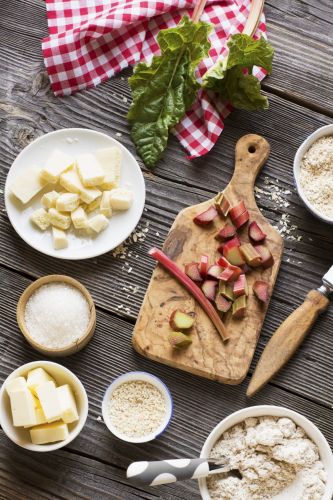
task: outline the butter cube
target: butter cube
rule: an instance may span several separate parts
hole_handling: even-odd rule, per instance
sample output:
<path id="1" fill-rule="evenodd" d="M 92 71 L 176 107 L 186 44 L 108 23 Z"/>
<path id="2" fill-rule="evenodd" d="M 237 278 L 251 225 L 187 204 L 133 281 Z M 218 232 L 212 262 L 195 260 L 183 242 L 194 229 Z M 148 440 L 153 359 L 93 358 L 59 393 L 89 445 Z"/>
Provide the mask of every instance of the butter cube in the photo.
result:
<path id="1" fill-rule="evenodd" d="M 54 226 L 60 229 L 65 230 L 69 228 L 71 224 L 71 219 L 70 215 L 64 214 L 53 208 L 52 207 L 49 211 L 49 213 L 50 223 Z"/>
<path id="2" fill-rule="evenodd" d="M 57 199 L 59 197 L 60 193 L 57 193 L 59 192 L 53 190 L 47 193 L 45 193 L 41 199 L 41 203 L 44 208 L 46 209 L 55 208 Z"/>
<path id="3" fill-rule="evenodd" d="M 68 247 L 68 241 L 66 233 L 62 230 L 55 227 L 52 227 L 52 231 L 53 243 L 54 249 L 58 250 L 63 249 Z"/>
<path id="4" fill-rule="evenodd" d="M 88 221 L 88 228 L 92 230 L 96 233 L 100 233 L 102 231 L 107 227 L 109 223 L 107 218 L 102 214 L 97 214 Z"/>
<path id="5" fill-rule="evenodd" d="M 44 413 L 42 409 L 43 408 L 35 408 L 35 413 L 36 421 L 34 425 L 40 425 L 46 423 L 47 423 L 47 421 Z M 28 428 L 33 427 L 30 425 L 26 425 L 23 427 Z"/>
<path id="6" fill-rule="evenodd" d="M 35 427 L 30 430 L 30 436 L 32 443 L 37 445 L 55 442 L 60 441 L 66 440 L 69 434 L 67 424 L 60 422 L 53 422 L 55 423 L 50 423 L 39 425 Z"/>
<path id="7" fill-rule="evenodd" d="M 41 385 L 42 385 L 50 381 L 55 382 L 54 378 L 47 373 L 43 368 L 36 368 L 34 369 L 29 371 L 27 377 L 27 386 L 34 396 L 36 397 L 37 395 L 36 389 Z"/>
<path id="8" fill-rule="evenodd" d="M 105 175 L 104 182 L 99 186 L 103 190 L 109 190 L 118 187 L 120 182 L 121 168 L 122 156 L 122 152 L 120 148 L 116 146 L 111 146 L 113 147 L 104 148 L 96 151 L 96 157 L 104 171 Z"/>
<path id="9" fill-rule="evenodd" d="M 73 224 L 76 229 L 82 229 L 86 228 L 88 219 L 84 209 L 81 207 L 79 207 L 71 213 L 71 217 Z"/>
<path id="10" fill-rule="evenodd" d="M 110 218 L 112 215 L 112 209 L 110 205 L 110 191 L 104 191 L 100 202 L 100 213 Z"/>
<path id="11" fill-rule="evenodd" d="M 57 392 L 60 403 L 61 409 L 61 417 L 64 422 L 68 424 L 78 420 L 79 417 L 74 396 L 70 386 L 67 384 L 56 388 Z"/>
<path id="12" fill-rule="evenodd" d="M 25 388 L 10 393 L 10 402 L 13 421 L 14 427 L 21 426 L 35 425 L 36 423 L 35 408 L 34 399 L 29 389 Z"/>
<path id="13" fill-rule="evenodd" d="M 80 194 L 81 191 L 84 190 L 84 187 L 76 170 L 77 169 L 75 169 L 67 171 L 60 176 L 60 184 L 68 191 L 72 193 Z"/>
<path id="14" fill-rule="evenodd" d="M 50 220 L 48 212 L 43 208 L 41 208 L 36 210 L 31 214 L 30 218 L 31 222 L 37 226 L 40 230 L 45 231 L 50 225 Z"/>
<path id="15" fill-rule="evenodd" d="M 86 212 L 89 213 L 90 213 L 99 208 L 101 200 L 101 196 L 100 198 L 98 198 L 88 205 L 86 207 Z"/>
<path id="16" fill-rule="evenodd" d="M 36 389 L 36 393 L 39 400 L 47 421 L 49 423 L 61 419 L 61 411 L 60 402 L 57 395 L 56 386 L 53 381 L 49 381 L 39 386 Z"/>
<path id="17" fill-rule="evenodd" d="M 131 207 L 132 201 L 132 192 L 126 189 L 122 188 L 119 188 L 111 190 L 109 200 L 110 198 L 110 203 L 111 207 L 115 210 L 126 210 Z"/>
<path id="18" fill-rule="evenodd" d="M 72 158 L 68 155 L 59 150 L 54 150 L 50 157 L 48 159 L 45 166 L 42 170 L 41 174 L 44 179 L 48 182 L 53 184 L 57 183 L 61 174 L 74 166 L 74 162 Z"/>
<path id="19" fill-rule="evenodd" d="M 100 184 L 103 182 L 105 175 L 104 171 L 96 159 L 94 155 L 90 154 L 82 154 L 77 157 L 77 167 L 78 171 L 81 181 L 85 187 L 92 187 Z"/>
<path id="20" fill-rule="evenodd" d="M 32 167 L 26 169 L 16 178 L 11 187 L 11 192 L 24 204 L 26 204 L 46 186 L 47 181 L 41 177 L 41 170 L 37 167 Z"/>
<path id="21" fill-rule="evenodd" d="M 80 197 L 83 202 L 89 205 L 90 204 L 92 203 L 102 195 L 102 193 L 99 189 L 93 188 L 85 188 L 84 190 L 80 192 Z"/>
<path id="22" fill-rule="evenodd" d="M 74 193 L 62 193 L 58 198 L 56 202 L 56 209 L 59 211 L 71 212 L 76 209 L 79 205 L 80 201 L 79 195 Z"/>
<path id="23" fill-rule="evenodd" d="M 11 393 L 17 391 L 25 389 L 28 389 L 26 379 L 23 377 L 18 377 L 13 379 L 12 379 L 7 382 L 5 387 L 8 395 L 10 396 Z"/>

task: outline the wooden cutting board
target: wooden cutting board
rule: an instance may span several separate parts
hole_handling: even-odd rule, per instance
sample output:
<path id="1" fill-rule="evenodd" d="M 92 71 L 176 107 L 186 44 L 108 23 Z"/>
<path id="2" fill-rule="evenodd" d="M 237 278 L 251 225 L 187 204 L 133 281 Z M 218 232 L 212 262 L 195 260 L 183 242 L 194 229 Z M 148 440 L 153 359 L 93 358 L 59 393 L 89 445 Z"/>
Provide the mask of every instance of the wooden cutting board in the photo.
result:
<path id="1" fill-rule="evenodd" d="M 246 316 L 244 319 L 233 319 L 229 314 L 224 321 L 230 339 L 224 342 L 206 314 L 182 285 L 177 282 L 166 270 L 159 265 L 155 268 L 134 329 L 132 341 L 136 351 L 151 359 L 188 372 L 229 384 L 240 384 L 247 374 L 255 349 L 268 305 L 259 304 L 252 292 L 252 283 L 259 279 L 269 282 L 272 291 L 279 270 L 283 249 L 283 241 L 280 235 L 268 222 L 257 207 L 254 195 L 254 183 L 258 174 L 269 155 L 270 147 L 267 141 L 261 136 L 250 134 L 242 137 L 236 144 L 234 174 L 229 184 L 224 191 L 233 206 L 243 199 L 250 213 L 250 220 L 256 220 L 267 235 L 266 244 L 270 249 L 275 259 L 273 267 L 265 270 L 258 268 L 247 274 L 250 291 Z M 182 270 L 187 262 L 199 261 L 202 254 L 210 255 L 210 264 L 219 256 L 217 250 L 218 242 L 213 238 L 225 222 L 218 216 L 210 227 L 200 227 L 193 223 L 193 217 L 205 210 L 213 203 L 213 198 L 200 204 L 186 208 L 179 213 L 172 226 L 162 249 Z M 169 344 L 167 338 L 170 329 L 168 321 L 173 309 L 180 309 L 186 312 L 195 312 L 196 318 L 195 325 L 192 330 L 192 344 L 184 349 L 174 350 Z M 248 241 L 247 226 L 238 232 L 243 241 Z"/>

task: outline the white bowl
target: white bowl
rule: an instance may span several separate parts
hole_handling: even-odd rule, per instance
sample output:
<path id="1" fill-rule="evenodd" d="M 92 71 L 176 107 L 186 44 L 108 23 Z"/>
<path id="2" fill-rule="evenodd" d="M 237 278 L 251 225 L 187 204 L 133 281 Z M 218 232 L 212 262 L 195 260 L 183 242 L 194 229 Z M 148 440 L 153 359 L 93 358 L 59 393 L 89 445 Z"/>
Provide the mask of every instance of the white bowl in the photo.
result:
<path id="1" fill-rule="evenodd" d="M 201 453 L 201 458 L 205 458 L 209 457 L 212 449 L 215 444 L 225 431 L 249 417 L 271 416 L 282 417 L 286 417 L 291 419 L 299 426 L 303 428 L 305 432 L 309 437 L 318 447 L 321 459 L 325 467 L 327 474 L 327 484 L 325 493 L 321 500 L 332 500 L 333 490 L 333 455 L 327 440 L 317 427 L 307 418 L 296 412 L 280 406 L 261 405 L 247 408 L 237 411 L 221 421 L 213 430 L 209 435 L 204 444 Z M 202 500 L 211 500 L 207 486 L 206 478 L 201 478 L 198 482 Z"/>
<path id="2" fill-rule="evenodd" d="M 165 384 L 157 377 L 146 372 L 134 371 L 123 374 L 113 381 L 106 391 L 102 403 L 102 413 L 104 422 L 112 434 L 124 441 L 132 443 L 144 443 L 153 440 L 163 433 L 168 426 L 172 417 L 173 411 L 173 401 L 170 392 Z M 114 390 L 125 382 L 129 382 L 131 381 L 143 381 L 154 385 L 164 395 L 166 406 L 166 411 L 165 416 L 160 426 L 151 434 L 141 437 L 130 437 L 119 432 L 112 424 L 108 415 L 108 403 Z"/>
<path id="3" fill-rule="evenodd" d="M 88 398 L 84 387 L 76 375 L 65 367 L 57 363 L 48 361 L 35 361 L 23 365 L 15 370 L 7 377 L 2 386 L 0 392 L 0 425 L 7 436 L 16 444 L 28 450 L 40 452 L 47 452 L 59 449 L 67 445 L 78 436 L 86 422 L 88 411 Z M 79 417 L 78 421 L 68 425 L 69 431 L 69 435 L 66 440 L 54 443 L 38 445 L 31 443 L 29 431 L 23 428 L 13 426 L 9 397 L 5 389 L 6 382 L 14 378 L 27 375 L 28 371 L 39 367 L 44 368 L 56 381 L 58 385 L 69 384 L 73 391 L 77 406 Z"/>
<path id="4" fill-rule="evenodd" d="M 63 259 L 79 260 L 99 256 L 113 249 L 122 243 L 132 232 L 140 220 L 143 211 L 145 200 L 145 183 L 140 167 L 132 154 L 120 142 L 105 134 L 88 129 L 72 128 L 60 130 L 46 134 L 38 138 L 21 151 L 13 163 L 8 174 L 5 187 L 5 201 L 7 213 L 10 221 L 15 230 L 25 242 L 35 249 L 47 255 Z M 74 232 L 68 232 L 69 245 L 66 249 L 54 250 L 50 228 L 43 232 L 34 227 L 29 220 L 32 212 L 36 209 L 41 207 L 40 200 L 41 195 L 37 195 L 30 203 L 24 206 L 9 192 L 13 182 L 26 168 L 35 165 L 42 167 L 53 149 L 58 149 L 74 157 L 81 153 L 91 153 L 100 148 L 110 147 L 116 145 L 121 149 L 123 154 L 121 181 L 121 187 L 130 189 L 133 194 L 133 203 L 129 210 L 117 213 L 110 219 L 108 228 L 93 238 L 76 236 Z M 50 186 L 41 192 L 50 190 Z"/>
<path id="5" fill-rule="evenodd" d="M 295 156 L 294 160 L 293 169 L 295 182 L 298 193 L 302 200 L 305 205 L 311 213 L 323 221 L 333 224 L 333 219 L 326 216 L 320 213 L 309 201 L 304 193 L 300 183 L 300 167 L 302 159 L 306 153 L 315 141 L 322 137 L 332 135 L 333 137 L 333 123 L 322 127 L 318 129 L 310 135 L 308 137 L 301 145 L 298 149 Z"/>

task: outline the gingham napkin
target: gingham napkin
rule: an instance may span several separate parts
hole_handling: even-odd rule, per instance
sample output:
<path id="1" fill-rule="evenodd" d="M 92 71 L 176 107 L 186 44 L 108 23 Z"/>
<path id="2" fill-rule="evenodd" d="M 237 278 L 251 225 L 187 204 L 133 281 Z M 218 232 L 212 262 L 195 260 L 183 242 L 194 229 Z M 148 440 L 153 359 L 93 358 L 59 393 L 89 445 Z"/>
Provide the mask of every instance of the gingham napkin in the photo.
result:
<path id="1" fill-rule="evenodd" d="M 42 47 L 44 59 L 54 93 L 58 96 L 65 95 L 99 84 L 123 69 L 142 60 L 148 61 L 160 51 L 155 39 L 160 29 L 176 26 L 183 14 L 191 15 L 197 0 L 46 0 L 49 36 L 43 40 Z M 231 110 L 231 106 L 222 104 L 215 95 L 200 91 L 199 98 L 174 131 L 180 142 L 189 153 L 190 158 L 202 156 L 212 148 L 224 128 L 224 120 Z M 212 47 L 208 58 L 202 61 L 197 71 L 198 80 L 225 50 L 225 44 L 229 35 L 242 31 L 249 12 L 250 0 L 208 0 L 201 20 L 214 24 L 214 30 L 210 36 Z M 266 30 L 264 14 L 262 15 L 256 35 L 265 34 Z M 255 74 L 260 80 L 264 78 L 265 72 L 257 67 Z"/>

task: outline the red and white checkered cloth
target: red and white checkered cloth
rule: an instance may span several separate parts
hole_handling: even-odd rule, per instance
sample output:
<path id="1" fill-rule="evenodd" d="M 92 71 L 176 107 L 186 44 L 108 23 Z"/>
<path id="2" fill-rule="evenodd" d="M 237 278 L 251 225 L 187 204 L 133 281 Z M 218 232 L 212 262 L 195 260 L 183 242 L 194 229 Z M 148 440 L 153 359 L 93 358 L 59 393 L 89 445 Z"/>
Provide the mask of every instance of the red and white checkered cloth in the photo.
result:
<path id="1" fill-rule="evenodd" d="M 79 90 L 94 86 L 108 79 L 121 70 L 142 60 L 150 61 L 153 56 L 159 53 L 156 37 L 160 29 L 175 26 L 184 14 L 191 15 L 197 0 L 46 0 L 49 35 L 41 44 L 45 63 L 55 95 L 68 95 Z M 199 98 L 175 130 L 176 135 L 192 159 L 208 152 L 216 142 L 224 127 L 224 120 L 231 110 L 231 106 L 224 105 L 212 95 L 200 90 Z M 197 72 L 198 80 L 224 51 L 228 36 L 242 31 L 249 12 L 250 0 L 208 0 L 201 20 L 212 23 L 215 29 L 210 36 L 212 47 L 208 57 L 200 63 Z M 265 34 L 266 30 L 264 14 L 262 15 L 256 35 Z M 256 67 L 255 74 L 260 80 L 264 78 L 266 72 Z"/>

